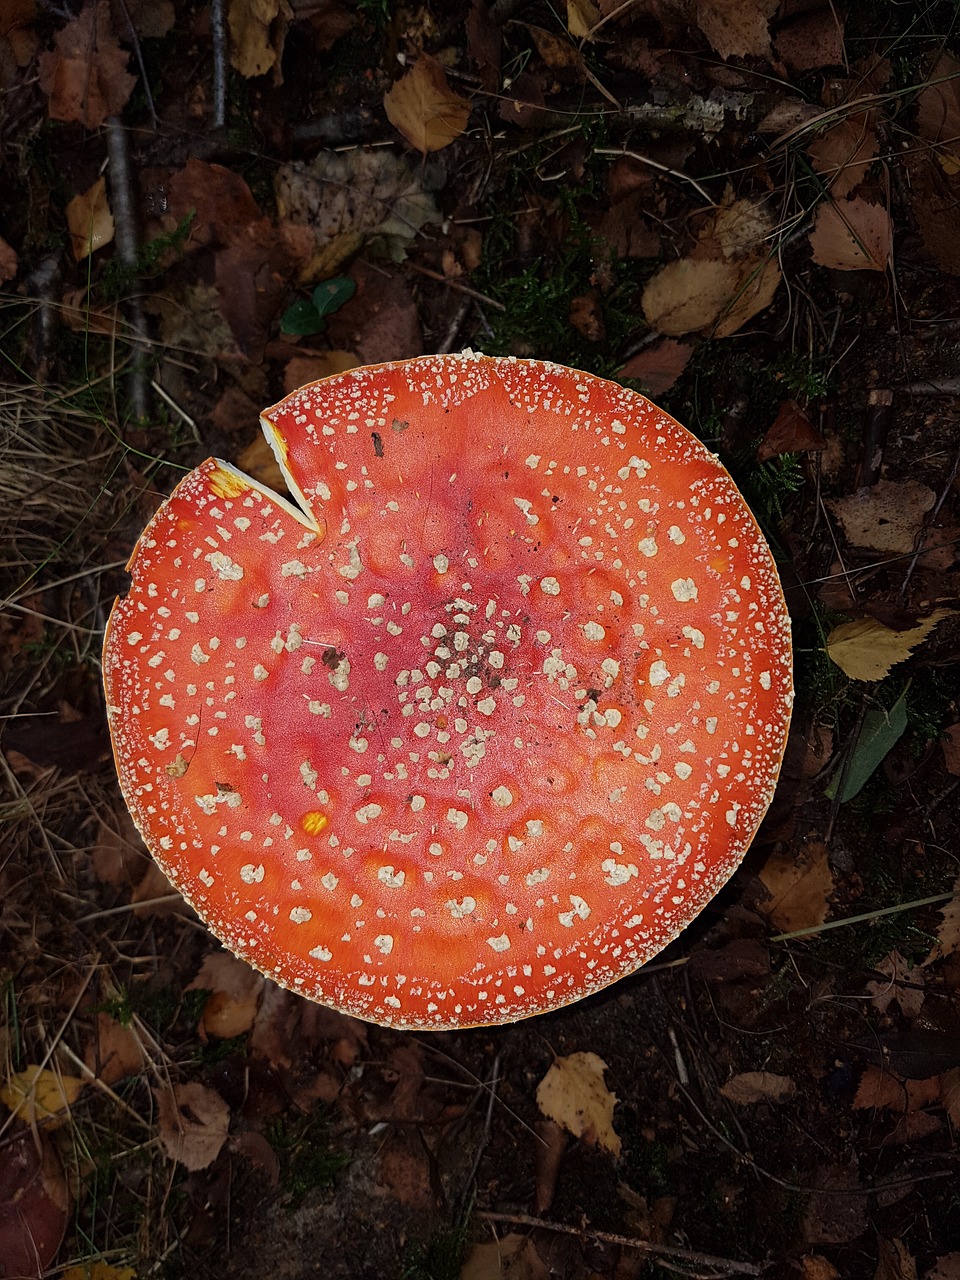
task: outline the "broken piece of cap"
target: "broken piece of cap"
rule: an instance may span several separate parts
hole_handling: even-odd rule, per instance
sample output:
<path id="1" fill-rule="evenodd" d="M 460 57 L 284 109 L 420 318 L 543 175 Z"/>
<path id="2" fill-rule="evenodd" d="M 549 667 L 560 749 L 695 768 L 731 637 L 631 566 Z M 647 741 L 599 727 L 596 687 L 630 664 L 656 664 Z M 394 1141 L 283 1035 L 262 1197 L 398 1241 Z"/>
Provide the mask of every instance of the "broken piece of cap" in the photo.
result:
<path id="1" fill-rule="evenodd" d="M 282 985 L 355 1016 L 398 1027 L 442 1028 L 505 1022 L 566 1005 L 637 969 L 696 916 L 737 867 L 773 795 L 793 699 L 788 616 L 770 550 L 727 472 L 689 433 L 644 398 L 615 384 L 555 365 L 463 354 L 352 370 L 292 393 L 262 417 L 297 506 L 212 458 L 181 482 L 144 531 L 131 560 L 132 589 L 113 609 L 103 652 L 108 714 L 123 794 L 153 856 L 222 942 Z"/>

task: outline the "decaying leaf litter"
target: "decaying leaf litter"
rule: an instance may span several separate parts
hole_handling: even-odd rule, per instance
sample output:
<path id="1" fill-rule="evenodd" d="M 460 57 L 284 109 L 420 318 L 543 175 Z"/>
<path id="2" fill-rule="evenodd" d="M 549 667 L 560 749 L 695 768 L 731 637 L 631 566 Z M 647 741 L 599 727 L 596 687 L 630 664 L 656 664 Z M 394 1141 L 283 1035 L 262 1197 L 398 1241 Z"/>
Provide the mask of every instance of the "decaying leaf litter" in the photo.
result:
<path id="1" fill-rule="evenodd" d="M 5 283 L 2 484 L 3 1025 L 0 1258 L 9 1273 L 110 1279 L 149 1274 L 408 1276 L 688 1273 L 947 1277 L 958 1273 L 955 1128 L 959 1120 L 957 859 L 960 782 L 957 363 L 960 40 L 951 8 L 849 15 L 815 4 L 352 5 L 190 4 L 42 7 L 20 0 L 0 20 L 1 136 L 7 184 L 0 208 L 0 273 Z M 776 550 L 794 617 L 799 703 L 776 802 L 744 868 L 708 912 L 647 971 L 571 1009 L 510 1028 L 419 1037 L 386 1032 L 295 999 L 217 950 L 144 853 L 115 788 L 99 690 L 99 637 L 137 533 L 182 472 L 213 452 L 279 484 L 256 428 L 258 410 L 301 383 L 364 363 L 463 348 L 560 360 L 647 390 L 725 458 Z"/>

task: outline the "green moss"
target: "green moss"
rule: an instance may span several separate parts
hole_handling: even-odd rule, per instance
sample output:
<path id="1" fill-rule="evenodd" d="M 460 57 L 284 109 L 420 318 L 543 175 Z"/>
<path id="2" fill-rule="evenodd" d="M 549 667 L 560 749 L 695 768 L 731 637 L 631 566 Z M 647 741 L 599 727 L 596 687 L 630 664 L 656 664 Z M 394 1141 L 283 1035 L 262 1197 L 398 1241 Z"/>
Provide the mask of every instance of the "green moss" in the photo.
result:
<path id="1" fill-rule="evenodd" d="M 348 1162 L 346 1154 L 335 1149 L 331 1141 L 329 1120 L 325 1109 L 319 1107 L 312 1115 L 291 1121 L 281 1117 L 273 1121 L 265 1135 L 279 1158 L 281 1167 L 280 1185 L 283 1190 L 285 1207 L 290 1213 L 297 1209 L 309 1193 L 315 1190 L 328 1190 L 334 1185 L 337 1175 Z"/>

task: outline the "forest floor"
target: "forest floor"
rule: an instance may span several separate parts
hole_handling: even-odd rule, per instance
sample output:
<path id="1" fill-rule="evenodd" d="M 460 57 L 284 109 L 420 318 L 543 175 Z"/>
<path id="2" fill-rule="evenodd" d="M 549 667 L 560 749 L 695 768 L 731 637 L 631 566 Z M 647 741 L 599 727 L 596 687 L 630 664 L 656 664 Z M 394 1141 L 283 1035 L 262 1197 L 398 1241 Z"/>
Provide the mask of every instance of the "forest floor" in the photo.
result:
<path id="1" fill-rule="evenodd" d="M 166 1277 L 481 1280 L 679 1275 L 958 1280 L 960 1271 L 960 552 L 960 36 L 954 4 L 836 6 L 828 0 L 510 0 L 399 4 L 370 0 L 8 0 L 0 16 L 0 362 L 0 1275 L 90 1280 Z M 777 797 L 741 869 L 697 921 L 645 968 L 591 998 L 540 1018 L 494 1029 L 414 1034 L 371 1026 L 283 992 L 222 950 L 146 854 L 120 796 L 105 720 L 99 659 L 105 623 L 140 530 L 185 471 L 216 454 L 272 485 L 283 483 L 258 431 L 258 411 L 298 385 L 354 366 L 465 348 L 567 363 L 649 394 L 723 458 L 774 548 L 794 623 L 797 705 Z M 560 1068 L 567 1116 L 595 1106 L 583 1131 L 542 1113 L 540 1082 Z"/>

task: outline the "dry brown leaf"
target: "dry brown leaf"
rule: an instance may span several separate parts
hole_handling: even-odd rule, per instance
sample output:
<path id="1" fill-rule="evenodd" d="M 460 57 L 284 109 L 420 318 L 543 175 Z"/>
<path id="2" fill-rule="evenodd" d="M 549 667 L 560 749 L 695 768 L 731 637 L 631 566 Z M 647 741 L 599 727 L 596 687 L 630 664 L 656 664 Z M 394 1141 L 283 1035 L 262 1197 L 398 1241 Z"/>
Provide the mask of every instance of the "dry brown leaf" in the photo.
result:
<path id="1" fill-rule="evenodd" d="M 940 1092 L 943 1104 L 952 1124 L 955 1129 L 960 1129 L 960 1068 L 954 1068 L 940 1075 Z"/>
<path id="2" fill-rule="evenodd" d="M 783 1103 L 796 1093 L 796 1084 L 790 1077 L 763 1071 L 754 1071 L 737 1074 L 730 1078 L 720 1089 L 721 1096 L 738 1105 L 746 1105 L 762 1102 Z"/>
<path id="3" fill-rule="evenodd" d="M 65 215 L 70 234 L 74 259 L 79 262 L 114 239 L 114 220 L 106 192 L 106 178 L 102 175 L 87 191 L 74 197 L 66 206 Z"/>
<path id="4" fill-rule="evenodd" d="M 932 70 L 926 84 L 917 97 L 917 131 L 920 137 L 937 146 L 942 166 L 947 173 L 960 172 L 960 78 L 960 61 L 948 53 L 944 53 Z"/>
<path id="5" fill-rule="evenodd" d="M 84 287 L 66 291 L 61 300 L 60 316 L 72 331 L 84 333 L 99 333 L 113 336 L 117 335 L 119 324 L 119 309 L 116 303 L 103 306 L 90 306 L 88 289 Z"/>
<path id="6" fill-rule="evenodd" d="M 49 1274 L 64 1234 L 71 1206 L 70 1191 L 53 1143 L 46 1134 L 35 1129 L 24 1129 L 18 1133 L 7 1133 L 0 1147 L 0 1256 L 5 1276 L 25 1280 L 40 1280 Z"/>
<path id="7" fill-rule="evenodd" d="M 806 1198 L 803 1220 L 803 1236 L 807 1244 L 840 1244 L 856 1239 L 866 1229 L 868 1197 L 863 1194 L 856 1163 L 845 1165 L 819 1165 L 809 1179 L 818 1192 Z"/>
<path id="8" fill-rule="evenodd" d="M 309 383 L 347 371 L 360 365 L 360 360 L 350 351 L 327 351 L 313 355 L 295 356 L 289 360 L 284 369 L 284 392 L 288 394 Z"/>
<path id="9" fill-rule="evenodd" d="M 129 1076 L 139 1074 L 144 1064 L 144 1054 L 140 1040 L 133 1030 L 102 1011 L 98 1016 L 94 1035 L 85 1052 L 84 1058 L 87 1066 L 104 1083 L 111 1085 Z"/>
<path id="10" fill-rule="evenodd" d="M 951 1252 L 938 1258 L 932 1268 L 924 1274 L 923 1280 L 960 1280 L 960 1252 Z"/>
<path id="11" fill-rule="evenodd" d="M 247 183 L 240 175 L 223 166 L 191 157 L 184 168 L 171 175 L 168 185 L 168 212 L 177 224 L 193 213 L 189 236 L 189 244 L 227 243 L 238 229 L 260 218 L 260 211 Z"/>
<path id="12" fill-rule="evenodd" d="M 23 68 L 29 65 L 39 48 L 39 40 L 33 25 L 37 16 L 35 0 L 5 0 L 0 12 L 0 38 L 7 42 L 17 67 Z"/>
<path id="13" fill-rule="evenodd" d="M 693 344 L 679 342 L 672 339 L 663 339 L 630 359 L 619 371 L 616 376 L 620 379 L 634 379 L 640 382 L 647 393 L 654 397 L 661 395 L 673 386 L 685 368 L 694 350 Z"/>
<path id="14" fill-rule="evenodd" d="M 606 332 L 599 297 L 595 291 L 571 299 L 569 311 L 569 319 L 572 326 L 589 342 L 599 342 L 605 340 Z"/>
<path id="15" fill-rule="evenodd" d="M 894 950 L 874 967 L 879 971 L 887 975 L 887 981 L 872 980 L 866 984 L 866 990 L 871 994 L 873 1006 L 881 1013 L 886 1013 L 891 1003 L 896 1003 L 905 1017 L 912 1018 L 918 1016 L 925 997 L 923 975 L 919 967 L 911 966 L 898 951 Z"/>
<path id="16" fill-rule="evenodd" d="M 773 230 L 773 222 L 763 201 L 748 199 L 734 199 L 730 191 L 726 197 L 713 216 L 704 226 L 698 239 L 698 256 L 720 256 L 724 258 L 739 257 L 753 252 L 762 245 Z M 714 246 L 721 251 L 717 254 Z"/>
<path id="17" fill-rule="evenodd" d="M 198 973 L 184 990 L 207 990 L 211 993 L 202 1011 L 199 1027 L 201 1033 L 223 1039 L 229 1039 L 246 1033 L 253 1027 L 265 981 L 264 977 L 250 966 L 227 951 L 214 951 L 205 957 Z"/>
<path id="18" fill-rule="evenodd" d="M 780 26 L 774 39 L 774 45 L 778 55 L 791 71 L 805 71 L 844 64 L 843 29 L 843 19 L 834 6 L 825 5 L 821 8 L 800 12 Z"/>
<path id="19" fill-rule="evenodd" d="M 263 485 L 281 494 L 286 493 L 286 481 L 270 446 L 262 435 L 257 435 L 251 443 L 236 457 L 236 466 L 244 473 Z"/>
<path id="20" fill-rule="evenodd" d="M 538 26 L 527 24 L 526 28 L 532 37 L 538 52 L 548 67 L 555 70 L 568 70 L 582 68 L 582 57 L 570 40 Z"/>
<path id="21" fill-rule="evenodd" d="M 955 896 L 941 908 L 942 919 L 936 934 L 937 941 L 922 963 L 924 967 L 960 950 L 960 878 L 952 886 Z"/>
<path id="22" fill-rule="evenodd" d="M 278 83 L 282 53 L 288 26 L 294 14 L 287 0 L 229 0 L 227 20 L 230 37 L 231 64 L 244 78 L 255 78 L 273 70 Z"/>
<path id="23" fill-rule="evenodd" d="M 696 7 L 696 22 L 712 47 L 724 59 L 732 57 L 750 57 L 769 58 L 771 54 L 769 20 L 778 7 L 778 0 L 698 0 Z"/>
<path id="24" fill-rule="evenodd" d="M 897 482 L 882 480 L 871 487 L 839 499 L 828 500 L 827 506 L 842 524 L 845 536 L 850 545 L 877 551 L 901 554 L 913 551 L 926 514 L 936 502 L 936 494 L 928 486 L 916 481 Z"/>
<path id="25" fill-rule="evenodd" d="M 424 153 L 436 151 L 448 145 L 465 131 L 472 105 L 450 89 L 443 66 L 424 53 L 384 96 L 384 108 L 390 122 L 414 148 Z"/>
<path id="26" fill-rule="evenodd" d="M 604 1084 L 605 1062 L 594 1053 L 578 1052 L 556 1060 L 538 1086 L 536 1097 L 541 1113 L 592 1145 L 599 1145 L 616 1156 L 620 1155 L 621 1141 L 613 1129 L 613 1113 L 617 1098 Z"/>
<path id="27" fill-rule="evenodd" d="M 511 1233 L 501 1239 L 475 1245 L 466 1260 L 460 1273 L 460 1280 L 548 1280 L 550 1272 L 539 1256 L 533 1241 L 529 1236 Z"/>
<path id="28" fill-rule="evenodd" d="M 808 1254 L 801 1257 L 802 1280 L 840 1280 L 841 1273 L 822 1255 Z"/>
<path id="29" fill-rule="evenodd" d="M 822 924 L 826 918 L 828 908 L 827 899 L 833 889 L 833 878 L 828 862 L 826 845 L 819 841 L 809 841 L 795 854 L 789 851 L 774 853 L 759 872 L 759 877 L 771 896 L 759 905 L 781 931 L 790 932 Z"/>
<path id="30" fill-rule="evenodd" d="M 875 125 L 875 112 L 865 111 L 844 116 L 828 130 L 813 140 L 807 148 L 815 172 L 822 175 L 833 199 L 840 200 L 850 195 L 863 180 L 870 165 L 876 157 L 879 149 Z"/>
<path id="31" fill-rule="evenodd" d="M 176 11 L 172 0 L 123 0 L 122 5 L 116 0 L 112 0 L 115 15 L 119 14 L 124 24 L 128 21 L 132 23 L 137 35 L 142 38 L 157 39 L 166 35 L 173 29 L 176 19 Z M 125 24 L 119 29 L 126 30 Z"/>
<path id="32" fill-rule="evenodd" d="M 903 1080 L 877 1066 L 866 1066 L 851 1106 L 855 1109 L 887 1110 L 903 1113 L 913 1112 L 937 1102 L 940 1096 L 940 1084 L 937 1076 L 919 1080 Z"/>
<path id="33" fill-rule="evenodd" d="M 777 259 L 757 254 L 739 259 L 736 264 L 739 269 L 737 286 L 732 298 L 724 308 L 710 335 L 715 338 L 722 338 L 731 336 L 756 315 L 770 305 L 782 280 L 782 276 Z"/>
<path id="34" fill-rule="evenodd" d="M 76 1101 L 85 1084 L 84 1080 L 33 1064 L 10 1076 L 0 1090 L 0 1100 L 15 1115 L 29 1125 L 46 1122 L 48 1127 L 57 1127 L 68 1118 L 69 1107 Z"/>
<path id="35" fill-rule="evenodd" d="M 670 336 L 679 336 L 711 327 L 735 294 L 740 277 L 738 264 L 728 261 L 685 257 L 668 264 L 652 275 L 643 292 L 642 305 L 645 318 L 650 327 Z"/>
<path id="36" fill-rule="evenodd" d="M 0 283 L 4 283 L 14 278 L 18 269 L 18 255 L 11 245 L 0 236 Z"/>
<path id="37" fill-rule="evenodd" d="M 944 730 L 940 740 L 946 769 L 953 775 L 960 777 L 960 723 L 955 723 Z"/>
<path id="38" fill-rule="evenodd" d="M 54 51 L 41 54 L 38 65 L 40 87 L 48 96 L 48 111 L 50 118 L 68 122 L 79 122 L 89 129 L 99 128 L 108 116 L 120 114 L 132 92 L 137 79 L 126 71 L 129 56 L 120 46 L 111 30 L 109 8 L 105 0 L 90 0 L 77 17 L 54 36 Z"/>
<path id="39" fill-rule="evenodd" d="M 837 625 L 827 636 L 826 649 L 830 658 L 849 678 L 864 681 L 882 680 L 895 665 L 909 658 L 914 647 L 922 642 L 944 618 L 955 612 L 941 608 L 915 626 L 905 630 L 892 630 L 871 617 Z"/>
<path id="40" fill-rule="evenodd" d="M 917 1280 L 917 1269 L 915 1260 L 901 1240 L 897 1238 L 878 1236 L 878 1264 L 873 1280 Z"/>
<path id="41" fill-rule="evenodd" d="M 826 440 L 807 415 L 794 400 L 786 400 L 781 405 L 776 420 L 763 437 L 757 452 L 757 460 L 761 463 L 781 454 L 808 451 L 823 451 L 826 447 Z"/>
<path id="42" fill-rule="evenodd" d="M 837 270 L 886 270 L 892 256 L 892 221 L 886 208 L 857 197 L 833 203 L 822 203 L 819 207 L 809 239 L 813 252 L 813 260 L 820 265 Z"/>
<path id="43" fill-rule="evenodd" d="M 206 1168 L 215 1160 L 226 1140 L 230 1121 L 230 1110 L 223 1098 L 213 1090 L 197 1082 L 190 1082 L 152 1090 L 158 1105 L 158 1126 L 161 1145 L 168 1157 L 182 1164 L 191 1171 Z"/>

